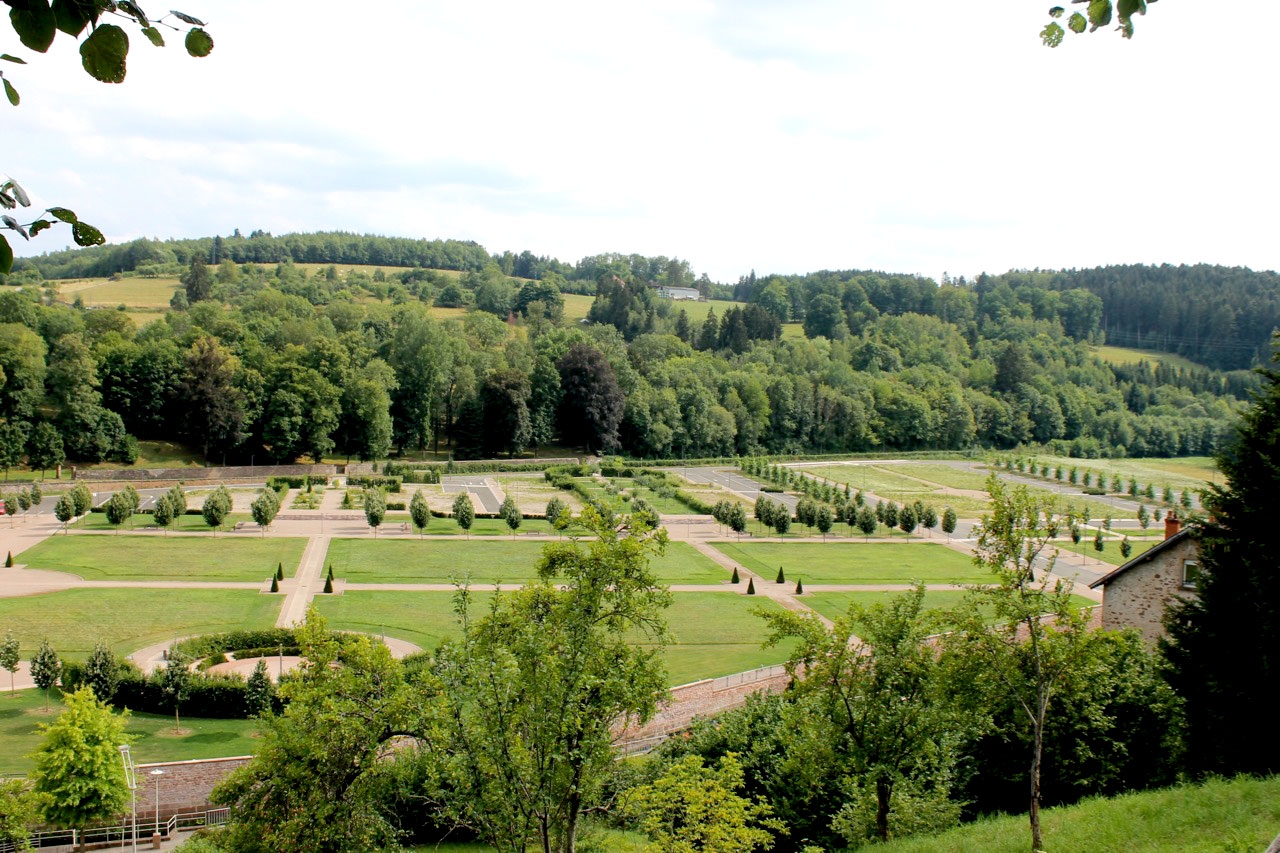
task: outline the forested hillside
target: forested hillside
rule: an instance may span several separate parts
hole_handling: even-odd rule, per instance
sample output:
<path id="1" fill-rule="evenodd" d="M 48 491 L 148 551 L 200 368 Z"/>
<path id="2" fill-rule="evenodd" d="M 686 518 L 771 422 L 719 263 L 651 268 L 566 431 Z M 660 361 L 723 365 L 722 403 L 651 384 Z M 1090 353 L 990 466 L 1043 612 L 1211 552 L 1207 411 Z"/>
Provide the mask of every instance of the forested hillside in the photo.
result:
<path id="1" fill-rule="evenodd" d="M 278 238 L 258 235 L 161 243 L 147 241 L 28 260 L 0 293 L 0 408 L 7 466 L 29 454 L 35 466 L 66 456 L 81 461 L 131 458 L 134 438 L 182 437 L 214 460 L 260 461 L 343 455 L 368 459 L 423 449 L 447 449 L 460 458 L 519 452 L 553 443 L 653 457 L 1001 447 L 1050 442 L 1063 454 L 1199 455 L 1215 448 L 1256 379 L 1250 374 L 1102 362 L 1089 349 L 1105 338 L 1106 302 L 1088 289 L 1011 273 L 970 282 L 853 271 L 743 278 L 731 293 L 747 305 L 713 302 L 705 320 L 693 321 L 677 302 L 656 296 L 655 283 L 680 284 L 730 296 L 677 259 L 601 254 L 571 266 L 528 254 L 491 257 L 477 244 L 320 234 Z M 126 313 L 66 304 L 40 282 L 73 269 L 129 276 L 181 272 L 184 283 L 164 317 L 139 329 Z M 333 261 L 329 267 L 239 261 L 259 249 Z M 585 322 L 565 320 L 563 292 L 599 292 Z M 335 251 L 348 263 L 376 264 L 338 270 Z M 431 315 L 440 305 L 455 309 L 447 320 Z"/>
<path id="2" fill-rule="evenodd" d="M 1256 272 L 1247 268 L 1214 266 L 1129 265 L 1057 272 L 1015 272 L 979 279 L 979 287 L 987 286 L 986 278 L 1016 288 L 1027 287 L 1065 291 L 1083 289 L 1101 298 L 1103 306 L 1102 328 L 1110 344 L 1176 353 L 1206 366 L 1227 370 L 1246 368 L 1269 361 L 1271 335 L 1280 325 L 1280 275 L 1268 271 Z"/>

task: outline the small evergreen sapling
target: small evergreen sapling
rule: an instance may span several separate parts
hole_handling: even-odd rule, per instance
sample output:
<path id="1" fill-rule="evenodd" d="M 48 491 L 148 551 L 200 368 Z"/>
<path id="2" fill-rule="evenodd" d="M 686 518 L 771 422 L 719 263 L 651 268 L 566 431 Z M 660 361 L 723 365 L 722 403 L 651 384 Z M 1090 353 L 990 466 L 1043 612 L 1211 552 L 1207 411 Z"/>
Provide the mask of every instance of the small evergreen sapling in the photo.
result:
<path id="1" fill-rule="evenodd" d="M 1119 547 L 1122 558 L 1128 560 L 1132 551 L 1132 546 L 1127 536 L 1122 539 Z"/>
<path id="2" fill-rule="evenodd" d="M 275 575 L 275 579 L 279 581 L 284 581 L 284 575 L 282 562 L 279 562 Z"/>
<path id="3" fill-rule="evenodd" d="M 746 593 L 748 595 L 755 595 L 756 593 L 754 585 L 754 579 L 749 577 L 748 587 Z"/>
<path id="4" fill-rule="evenodd" d="M 802 580 L 797 580 L 795 591 L 795 595 L 802 595 L 804 591 L 803 586 Z"/>
<path id="5" fill-rule="evenodd" d="M 776 579 L 776 583 L 781 584 L 785 583 L 785 577 L 784 570 L 782 566 L 780 566 L 777 575 Z"/>
<path id="6" fill-rule="evenodd" d="M 271 579 L 270 593 L 279 593 L 279 581 L 274 575 Z"/>
<path id="7" fill-rule="evenodd" d="M 739 572 L 737 567 L 735 566 L 733 570 L 732 578 L 730 583 L 736 584 L 740 584 L 740 577 Z"/>

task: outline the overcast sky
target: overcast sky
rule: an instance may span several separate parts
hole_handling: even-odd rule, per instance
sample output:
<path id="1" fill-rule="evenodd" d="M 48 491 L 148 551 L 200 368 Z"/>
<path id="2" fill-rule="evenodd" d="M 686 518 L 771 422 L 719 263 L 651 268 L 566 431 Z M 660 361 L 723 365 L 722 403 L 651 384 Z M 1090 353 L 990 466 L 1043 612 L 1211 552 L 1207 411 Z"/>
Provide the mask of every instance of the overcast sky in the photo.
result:
<path id="1" fill-rule="evenodd" d="M 528 249 L 568 261 L 607 250 L 681 257 L 716 280 L 730 282 L 743 274 L 857 268 L 956 276 L 1019 268 L 1082 267 L 1113 263 L 1213 263 L 1279 269 L 1275 36 L 1280 4 L 1264 0 L 1154 4 L 1131 42 L 1112 32 L 1070 38 L 1056 51 L 1039 45 L 1049 2 L 925 0 L 555 2 L 379 2 L 183 0 L 182 10 L 205 19 L 217 46 L 206 60 L 187 57 L 177 33 L 155 50 L 133 29 L 127 82 L 108 87 L 82 73 L 74 41 L 61 34 L 46 57 L 6 42 L 32 64 L 6 67 L 24 102 L 4 112 L 2 169 L 25 185 L 37 205 L 64 204 L 103 229 L 110 239 L 325 230 L 475 240 L 491 251 Z M 19 254 L 60 249 L 71 240 L 65 229 L 42 235 Z"/>

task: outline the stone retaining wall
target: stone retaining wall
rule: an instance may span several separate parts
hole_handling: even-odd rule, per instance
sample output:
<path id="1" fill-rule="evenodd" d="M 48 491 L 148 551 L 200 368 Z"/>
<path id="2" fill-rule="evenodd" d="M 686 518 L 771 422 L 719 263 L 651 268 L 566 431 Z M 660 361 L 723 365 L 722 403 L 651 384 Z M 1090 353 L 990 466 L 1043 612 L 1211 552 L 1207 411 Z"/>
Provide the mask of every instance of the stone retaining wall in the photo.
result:
<path id="1" fill-rule="evenodd" d="M 157 785 L 152 772 L 158 769 L 164 773 L 159 779 L 160 817 L 162 821 L 175 814 L 202 811 L 212 807 L 209 798 L 213 788 L 229 774 L 251 760 L 249 756 L 144 764 L 136 765 L 137 789 L 137 811 L 140 829 L 148 819 L 154 822 Z"/>
<path id="2" fill-rule="evenodd" d="M 659 740 L 673 733 L 687 729 L 696 717 L 707 717 L 742 706 L 750 695 L 761 692 L 773 693 L 783 691 L 790 682 L 790 677 L 783 666 L 774 666 L 721 678 L 705 680 L 673 688 L 669 700 L 661 704 L 653 719 L 644 725 L 628 727 L 617 732 L 616 740 L 623 745 L 631 741 L 649 742 Z"/>

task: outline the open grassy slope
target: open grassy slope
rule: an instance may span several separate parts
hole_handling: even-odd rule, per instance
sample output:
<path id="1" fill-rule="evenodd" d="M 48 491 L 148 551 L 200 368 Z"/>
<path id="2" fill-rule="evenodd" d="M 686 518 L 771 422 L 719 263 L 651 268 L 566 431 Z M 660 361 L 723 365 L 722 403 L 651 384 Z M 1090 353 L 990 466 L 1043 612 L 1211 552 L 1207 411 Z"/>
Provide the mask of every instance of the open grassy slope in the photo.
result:
<path id="1" fill-rule="evenodd" d="M 1261 853 L 1280 831 L 1280 776 L 1267 779 L 1213 780 L 1199 786 L 1185 786 L 1106 799 L 1087 800 L 1073 806 L 1046 810 L 1042 815 L 1046 849 L 1060 853 L 1131 853 Z M 938 836 L 907 839 L 876 846 L 877 853 L 1024 853 L 1031 844 L 1026 816 L 1004 816 L 964 826 Z"/>

